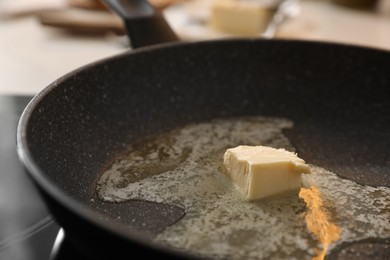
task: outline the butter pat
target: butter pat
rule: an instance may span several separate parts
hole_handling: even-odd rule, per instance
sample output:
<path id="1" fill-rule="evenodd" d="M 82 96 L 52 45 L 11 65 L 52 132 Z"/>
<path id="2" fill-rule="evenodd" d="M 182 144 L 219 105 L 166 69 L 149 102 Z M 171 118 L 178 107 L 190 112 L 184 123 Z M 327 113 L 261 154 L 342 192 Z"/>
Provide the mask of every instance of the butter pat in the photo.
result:
<path id="1" fill-rule="evenodd" d="M 296 154 L 283 149 L 279 149 L 263 146 L 238 146 L 238 147 L 227 149 L 224 155 L 224 163 L 226 170 L 226 174 L 244 195 L 247 200 L 255 200 L 275 195 L 282 192 L 301 188 L 301 174 L 306 173 L 310 173 L 310 167 L 300 158 Z"/>
<path id="2" fill-rule="evenodd" d="M 255 36 L 261 34 L 267 26 L 276 8 L 271 3 L 271 1 L 251 0 L 214 0 L 211 5 L 210 23 L 213 28 L 224 32 L 239 35 Z"/>

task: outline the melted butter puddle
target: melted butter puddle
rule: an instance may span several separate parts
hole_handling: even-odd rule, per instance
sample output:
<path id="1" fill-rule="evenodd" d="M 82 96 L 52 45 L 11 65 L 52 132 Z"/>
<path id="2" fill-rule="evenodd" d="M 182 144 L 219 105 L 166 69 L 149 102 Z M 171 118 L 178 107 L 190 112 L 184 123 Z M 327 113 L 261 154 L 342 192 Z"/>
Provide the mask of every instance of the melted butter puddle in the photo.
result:
<path id="1" fill-rule="evenodd" d="M 341 228 L 335 224 L 330 221 L 330 217 L 328 212 L 324 207 L 323 203 L 323 199 L 321 197 L 321 193 L 317 187 L 312 186 L 309 188 L 301 188 L 299 193 L 299 197 L 305 201 L 308 211 L 305 216 L 305 220 L 307 224 L 308 228 L 318 239 L 322 246 L 322 250 L 318 250 L 317 255 L 312 260 L 322 260 L 325 256 L 328 248 L 330 244 L 340 238 Z"/>
<path id="2" fill-rule="evenodd" d="M 249 203 L 244 200 L 239 192 L 232 188 L 231 182 L 222 174 L 223 154 L 227 148 L 242 144 L 253 145 L 262 145 L 294 151 L 294 148 L 281 130 L 294 126 L 290 120 L 277 118 L 248 117 L 219 120 L 186 126 L 142 141 L 129 147 L 128 151 L 100 176 L 97 188 L 98 198 L 110 202 L 119 202 L 129 200 L 142 200 L 178 206 L 186 210 L 186 215 L 178 222 L 166 228 L 153 238 L 154 242 L 203 257 L 217 259 L 290 259 L 310 260 L 315 256 L 322 240 L 326 241 L 322 255 L 344 242 L 349 242 L 369 238 L 390 238 L 390 188 L 363 186 L 352 181 L 340 178 L 337 174 L 311 164 L 312 174 L 302 176 L 303 187 L 310 188 L 313 183 L 321 194 L 322 203 L 329 202 L 325 205 L 334 224 L 342 229 L 338 240 L 316 239 L 308 228 L 305 218 L 306 204 L 298 195 L 298 191 Z"/>

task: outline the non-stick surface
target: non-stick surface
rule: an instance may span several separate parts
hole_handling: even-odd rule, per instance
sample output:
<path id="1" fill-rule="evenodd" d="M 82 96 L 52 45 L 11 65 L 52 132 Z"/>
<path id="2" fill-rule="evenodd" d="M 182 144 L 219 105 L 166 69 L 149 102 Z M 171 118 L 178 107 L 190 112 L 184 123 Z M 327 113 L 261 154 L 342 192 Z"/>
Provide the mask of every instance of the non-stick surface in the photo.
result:
<path id="1" fill-rule="evenodd" d="M 162 48 L 155 47 L 121 55 L 89 66 L 71 73 L 54 83 L 39 96 L 31 111 L 27 131 L 29 153 L 43 173 L 41 178 L 47 178 L 54 183 L 55 187 L 93 211 L 99 213 L 87 217 L 102 219 L 108 223 L 116 223 L 118 214 L 130 209 L 128 214 L 141 217 L 147 212 L 152 226 L 157 228 L 174 222 L 183 212 L 174 208 L 156 210 L 147 203 L 140 207 L 142 201 L 136 205 L 96 203 L 96 185 L 100 175 L 128 146 L 143 137 L 164 132 L 191 123 L 199 123 L 215 118 L 226 118 L 234 116 L 257 116 L 285 118 L 294 122 L 294 127 L 284 133 L 292 145 L 307 162 L 335 173 L 355 183 L 374 186 L 390 186 L 390 168 L 387 153 L 390 142 L 389 131 L 390 106 L 387 91 L 390 81 L 388 70 L 390 63 L 389 55 L 385 52 L 348 46 L 288 41 L 267 41 L 237 40 L 173 45 Z M 113 227 L 113 232 L 132 238 L 139 236 L 138 226 L 124 232 Z M 172 212 L 172 218 L 168 217 L 164 223 L 157 224 L 161 211 Z"/>

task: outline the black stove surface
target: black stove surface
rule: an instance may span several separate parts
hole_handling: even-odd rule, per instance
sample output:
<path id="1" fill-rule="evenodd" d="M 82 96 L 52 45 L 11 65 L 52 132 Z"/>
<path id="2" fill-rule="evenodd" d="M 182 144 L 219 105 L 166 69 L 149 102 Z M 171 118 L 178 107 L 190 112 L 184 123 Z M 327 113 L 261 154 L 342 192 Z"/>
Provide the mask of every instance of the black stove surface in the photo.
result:
<path id="1" fill-rule="evenodd" d="M 39 195 L 30 179 L 19 161 L 16 150 L 16 131 L 18 120 L 26 105 L 31 100 L 32 96 L 0 95 L 0 209 L 0 260 L 40 260 L 51 259 L 49 260 L 69 259 L 70 254 L 73 256 L 78 253 L 62 238 L 59 226 L 52 217 Z"/>

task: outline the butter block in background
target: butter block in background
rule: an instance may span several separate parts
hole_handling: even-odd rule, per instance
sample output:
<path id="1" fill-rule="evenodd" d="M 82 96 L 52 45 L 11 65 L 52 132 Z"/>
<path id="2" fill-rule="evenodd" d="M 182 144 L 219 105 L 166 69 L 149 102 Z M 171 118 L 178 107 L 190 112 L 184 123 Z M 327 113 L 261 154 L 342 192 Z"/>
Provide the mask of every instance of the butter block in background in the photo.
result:
<path id="1" fill-rule="evenodd" d="M 233 183 L 244 195 L 247 200 L 255 200 L 278 194 L 284 192 L 301 188 L 301 174 L 311 172 L 310 168 L 303 159 L 299 158 L 296 154 L 282 149 L 277 149 L 265 146 L 238 146 L 234 148 L 227 149 L 224 155 L 224 164 L 226 169 L 226 173 Z"/>
<path id="2" fill-rule="evenodd" d="M 211 5 L 210 25 L 213 29 L 232 34 L 246 36 L 257 36 L 263 32 L 266 28 L 273 15 L 275 12 L 280 1 L 260 0 L 214 0 Z"/>

